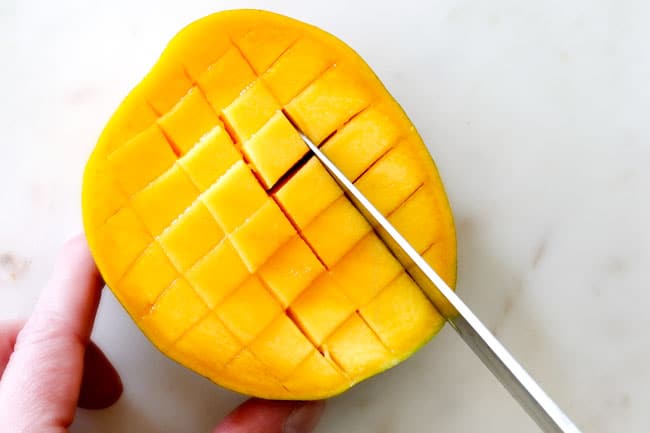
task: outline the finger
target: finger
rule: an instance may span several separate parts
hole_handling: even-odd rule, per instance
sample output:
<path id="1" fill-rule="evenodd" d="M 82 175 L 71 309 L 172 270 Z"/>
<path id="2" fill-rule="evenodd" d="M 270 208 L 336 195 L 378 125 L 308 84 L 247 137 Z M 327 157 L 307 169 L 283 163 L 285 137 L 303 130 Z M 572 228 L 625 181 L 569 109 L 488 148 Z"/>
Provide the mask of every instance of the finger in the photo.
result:
<path id="1" fill-rule="evenodd" d="M 312 431 L 321 417 L 325 405 L 324 401 L 304 402 L 280 401 L 272 401 L 257 399 L 250 399 L 233 411 L 212 433 L 308 433 Z"/>
<path id="2" fill-rule="evenodd" d="M 90 341 L 86 347 L 84 355 L 82 381 L 77 406 L 86 409 L 102 409 L 110 406 L 118 400 L 124 390 L 119 374 L 104 353 L 94 342 Z M 13 349 L 17 335 L 24 325 L 24 321 L 13 321 L 0 324 L 0 378 L 5 368 Z"/>
<path id="3" fill-rule="evenodd" d="M 90 334 L 99 299 L 102 284 L 84 238 L 79 236 L 66 243 L 51 279 L 46 286 L 37 303 L 34 312 L 18 335 L 13 352 L 0 383 L 0 421 L 9 423 L 10 431 L 25 431 L 56 432 L 63 431 L 72 422 L 81 384 L 84 350 Z"/>
<path id="4" fill-rule="evenodd" d="M 100 274 L 96 267 L 83 235 L 79 235 L 66 242 L 55 264 L 54 272 L 39 298 L 33 315 L 29 321 L 43 317 L 62 323 L 67 335 L 73 335 L 83 342 L 87 342 L 91 332 L 103 284 Z"/>
<path id="5" fill-rule="evenodd" d="M 103 409 L 112 405 L 118 400 L 123 391 L 123 386 L 119 375 L 114 367 L 99 347 L 91 341 L 87 346 L 85 351 L 84 358 L 83 376 L 78 401 L 78 407 L 86 409 Z"/>
<path id="6" fill-rule="evenodd" d="M 11 355 L 13 351 L 17 336 L 24 325 L 24 321 L 20 320 L 8 321 L 0 322 L 0 378 L 1 378 Z"/>

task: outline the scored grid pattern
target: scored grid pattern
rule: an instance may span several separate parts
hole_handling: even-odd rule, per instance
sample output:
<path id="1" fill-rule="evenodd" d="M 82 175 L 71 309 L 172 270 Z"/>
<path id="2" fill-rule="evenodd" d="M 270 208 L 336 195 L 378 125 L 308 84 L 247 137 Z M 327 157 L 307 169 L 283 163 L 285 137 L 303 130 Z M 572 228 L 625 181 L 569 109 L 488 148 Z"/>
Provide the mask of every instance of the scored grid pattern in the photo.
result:
<path id="1" fill-rule="evenodd" d="M 305 332 L 303 327 L 301 326 L 299 322 L 295 320 L 293 314 L 289 314 L 288 316 L 303 333 Z M 314 253 L 318 256 L 317 250 L 312 246 L 308 240 L 303 237 L 303 239 L 312 249 Z M 345 372 L 345 369 L 341 368 L 341 365 L 335 360 L 337 359 L 329 358 L 342 370 L 340 371 Z M 332 327 L 332 331 L 333 330 L 339 327 L 345 320 L 344 320 L 339 323 L 335 323 Z M 319 76 L 318 76 L 310 82 L 312 83 L 316 82 L 319 78 L 323 76 L 324 72 Z M 350 119 L 346 119 L 343 125 L 336 128 L 335 131 L 346 124 Z M 315 344 L 316 348 L 322 353 L 322 348 L 318 347 L 319 345 Z M 295 227 L 298 232 L 301 233 L 299 228 Z M 366 106 L 360 110 L 362 111 L 366 109 Z M 288 51 L 289 47 L 282 52 Z M 352 116 L 354 116 L 358 113 L 353 113 Z M 278 203 L 282 206 L 279 200 Z M 286 216 L 290 219 L 289 215 Z M 313 339 L 311 343 L 314 343 Z M 285 106 L 286 108 L 286 103 Z M 320 261 L 320 256 L 319 259 Z M 306 359 L 306 354 L 305 357 Z"/>
<path id="2" fill-rule="evenodd" d="M 297 43 L 295 40 L 294 42 L 281 53 L 282 54 L 286 53 L 292 47 L 298 44 Z M 276 59 L 272 64 L 271 66 L 277 62 L 278 60 Z M 318 77 L 312 81 L 312 82 L 315 81 L 319 78 Z M 200 188 L 198 185 L 194 185 L 198 188 Z M 170 144 L 172 144 L 171 140 L 170 139 Z M 195 88 L 199 88 L 199 86 L 198 86 Z M 336 129 L 341 129 L 339 128 L 338 128 Z M 185 151 L 187 150 L 186 148 Z M 234 139 L 233 141 L 235 141 Z M 364 109 L 365 111 L 365 108 Z M 346 122 L 347 124 L 347 121 Z"/>
<path id="3" fill-rule="evenodd" d="M 247 155 L 245 145 L 246 147 L 246 139 L 242 140 L 236 133 L 232 134 L 244 143 L 240 143 L 244 149 L 243 149 L 245 157 L 250 155 Z M 267 333 L 267 327 L 266 327 L 262 329 L 262 331 L 258 334 L 258 338 L 257 337 L 256 341 L 260 341 L 259 339 L 264 337 L 263 336 L 266 331 Z M 293 42 L 290 46 L 283 50 L 281 54 L 278 58 L 281 58 L 281 55 L 287 52 L 296 42 Z M 274 293 L 272 289 L 269 288 L 263 277 L 261 280 L 262 282 L 266 287 L 269 292 Z M 262 128 L 262 125 L 266 124 L 269 120 L 267 117 L 264 122 L 260 122 L 260 125 L 256 125 L 258 126 L 258 130 Z M 231 126 L 228 129 L 234 128 L 229 123 L 227 118 L 221 117 L 225 124 Z M 303 353 L 305 359 L 301 359 L 297 365 L 296 363 L 296 366 L 302 362 L 307 358 L 308 354 L 309 353 Z M 278 105 L 276 101 L 276 110 L 268 110 L 271 111 L 275 111 L 276 113 L 280 113 L 280 115 L 282 115 L 277 108 L 279 108 L 279 104 Z M 260 86 L 264 86 L 263 81 L 258 81 L 258 82 Z M 243 52 L 242 51 L 242 56 L 246 59 L 247 59 Z M 271 186 L 272 185 L 264 184 L 267 188 Z M 299 327 L 295 328 L 301 331 L 303 330 Z M 271 66 L 276 63 L 277 59 L 276 61 L 272 62 Z M 317 80 L 318 76 L 312 81 L 312 82 Z M 255 342 L 251 342 L 251 345 L 256 343 Z M 241 48 L 238 47 L 238 48 L 241 53 Z M 294 323 L 295 324 L 296 323 L 292 321 L 292 323 Z M 249 135 L 253 135 L 252 133 Z M 263 181 L 262 179 L 262 183 L 264 183 Z M 266 104 L 269 105 L 271 104 Z M 282 317 L 284 316 L 279 316 Z"/>
<path id="4" fill-rule="evenodd" d="M 170 142 L 169 144 L 173 146 L 175 145 L 171 142 L 171 140 L 167 134 L 165 134 L 166 136 L 166 138 L 168 138 Z M 164 292 L 165 291 L 158 296 L 158 300 L 160 297 Z M 174 282 L 173 282 L 169 285 L 171 286 Z M 165 229 L 165 231 L 169 230 L 170 229 Z M 173 227 L 173 223 L 172 225 L 169 227 Z M 155 303 L 157 301 L 154 301 L 154 305 Z M 195 186 L 199 187 L 198 185 Z M 187 150 L 186 148 L 185 150 Z M 175 279 L 174 281 L 176 281 Z"/>

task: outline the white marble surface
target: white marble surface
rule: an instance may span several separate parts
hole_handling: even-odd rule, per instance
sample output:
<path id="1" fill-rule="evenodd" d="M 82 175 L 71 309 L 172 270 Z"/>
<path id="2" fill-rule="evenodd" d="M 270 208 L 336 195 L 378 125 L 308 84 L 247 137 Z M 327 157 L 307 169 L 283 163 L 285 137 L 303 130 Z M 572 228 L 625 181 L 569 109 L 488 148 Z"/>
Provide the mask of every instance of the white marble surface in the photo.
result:
<path id="1" fill-rule="evenodd" d="M 80 228 L 79 192 L 82 167 L 104 123 L 120 100 L 150 66 L 169 38 L 186 23 L 215 10 L 247 6 L 271 9 L 311 22 L 343 38 L 363 55 L 411 116 L 438 162 L 453 205 L 459 228 L 459 292 L 585 432 L 648 432 L 647 408 L 650 404 L 650 276 L 650 230 L 643 221 L 650 221 L 650 25 L 650 3 L 640 0 L 591 0 L 524 2 L 518 0 L 410 2 L 350 1 L 112 1 L 108 2 L 4 0 L 0 4 L 0 136 L 2 151 L 0 158 L 0 317 L 26 316 L 50 270 L 57 245 Z M 533 424 L 449 328 L 408 362 L 333 399 L 318 433 L 474 432 L 537 431 Z M 146 341 L 107 291 L 101 305 L 94 336 L 115 362 L 127 385 L 124 398 L 109 411 L 79 413 L 73 432 L 206 432 L 242 398 L 220 389 L 159 355 Z"/>

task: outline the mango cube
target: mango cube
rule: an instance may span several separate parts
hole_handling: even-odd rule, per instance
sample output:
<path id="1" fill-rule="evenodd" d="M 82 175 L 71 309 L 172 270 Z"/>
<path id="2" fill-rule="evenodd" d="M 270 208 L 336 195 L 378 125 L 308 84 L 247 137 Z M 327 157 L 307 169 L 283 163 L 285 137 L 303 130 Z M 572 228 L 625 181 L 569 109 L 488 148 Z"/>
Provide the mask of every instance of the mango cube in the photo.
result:
<path id="1" fill-rule="evenodd" d="M 331 272 L 333 277 L 339 284 L 347 296 L 358 306 L 362 306 L 366 304 L 372 299 L 398 275 L 402 269 L 401 265 L 374 232 L 369 234 L 361 241 L 355 247 L 333 267 Z"/>
<path id="2" fill-rule="evenodd" d="M 205 70 L 198 79 L 198 85 L 205 94 L 209 102 L 215 111 L 219 112 L 237 98 L 240 94 L 242 90 L 255 81 L 256 77 L 254 72 L 250 67 L 247 61 L 242 56 L 237 48 L 231 47 L 223 56 Z"/>
<path id="3" fill-rule="evenodd" d="M 332 362 L 324 357 L 317 351 L 312 351 L 304 361 L 292 372 L 290 376 L 283 381 L 283 385 L 290 391 L 298 393 L 305 392 L 313 392 L 314 389 L 332 389 L 343 390 L 351 386 L 350 380 L 335 367 Z M 322 398 L 327 394 L 317 394 L 313 397 Z"/>
<path id="4" fill-rule="evenodd" d="M 354 314 L 329 337 L 324 345 L 329 354 L 344 368 L 347 373 L 356 377 L 366 377 L 374 371 L 386 369 L 395 364 L 395 358 L 367 325 L 357 314 Z"/>
<path id="5" fill-rule="evenodd" d="M 287 104 L 331 65 L 334 59 L 331 53 L 320 43 L 311 38 L 301 38 L 283 53 L 280 57 L 263 75 L 263 79 L 282 106 Z"/>
<path id="6" fill-rule="evenodd" d="M 403 273 L 387 287 L 369 304 L 360 310 L 360 314 L 384 343 L 392 350 L 398 352 L 421 342 L 426 341 L 444 325 L 445 320 L 419 288 L 408 275 Z M 403 326 L 404 321 L 412 325 L 408 327 Z"/>
<path id="7" fill-rule="evenodd" d="M 288 31 L 282 26 L 278 26 L 271 24 L 263 24 L 252 28 L 240 38 L 236 39 L 236 44 L 248 60 L 258 74 L 263 74 L 270 65 L 297 39 L 298 35 L 297 31 Z"/>
<path id="8" fill-rule="evenodd" d="M 174 145 L 178 155 L 183 155 L 189 151 L 204 134 L 220 123 L 219 118 L 201 92 L 198 88 L 193 87 L 174 107 L 171 111 L 167 113 L 158 120 L 159 125 Z"/>
<path id="9" fill-rule="evenodd" d="M 128 194 L 136 193 L 162 174 L 176 162 L 176 156 L 164 135 L 158 126 L 154 124 L 117 149 L 109 155 L 108 159 L 118 182 Z M 139 162 L 134 165 L 134 161 Z"/>
<path id="10" fill-rule="evenodd" d="M 188 175 L 188 176 L 201 192 L 206 190 L 233 165 L 238 161 L 241 160 L 241 156 L 225 131 L 221 126 L 215 126 L 212 130 L 205 134 L 195 146 L 185 155 L 178 161 Z"/>
<path id="11" fill-rule="evenodd" d="M 286 398 L 291 395 L 284 389 L 278 379 L 269 374 L 269 368 L 262 363 L 249 349 L 243 349 L 229 362 L 227 366 L 216 375 L 213 380 L 235 390 L 242 392 L 250 387 L 258 387 L 263 395 L 272 395 L 276 398 Z M 247 371 L 245 377 L 240 376 L 242 371 Z"/>
<path id="12" fill-rule="evenodd" d="M 273 200 L 269 199 L 260 209 L 240 227 L 231 234 L 230 238 L 233 244 L 243 259 L 250 272 L 255 272 L 277 249 L 294 235 L 295 231 L 291 224 Z"/>
<path id="13" fill-rule="evenodd" d="M 329 69 L 319 78 L 291 101 L 286 108 L 291 117 L 304 133 L 316 143 L 320 143 L 353 116 L 361 111 L 369 105 L 372 99 L 372 95 L 361 81 L 350 79 L 354 74 L 349 70 L 354 67 L 348 63 L 341 63 L 333 66 Z"/>
<path id="14" fill-rule="evenodd" d="M 225 300 L 216 310 L 219 317 L 233 334 L 244 344 L 248 344 L 277 316 L 282 313 L 282 308 L 257 277 L 251 276 L 229 296 Z"/>
<path id="15" fill-rule="evenodd" d="M 158 242 L 153 242 L 145 249 L 126 273 L 120 283 L 119 298 L 123 300 L 131 306 L 130 313 L 135 316 L 141 317 L 146 311 L 150 309 L 156 299 L 179 275 L 178 270 L 174 267 Z M 156 274 L 149 274 L 152 268 L 156 269 Z"/>
<path id="16" fill-rule="evenodd" d="M 358 188 L 373 204 L 379 211 L 386 215 L 394 210 L 409 197 L 409 195 L 422 185 L 426 178 L 426 174 L 422 168 L 421 163 L 415 159 L 413 155 L 406 146 L 397 146 L 387 153 L 355 182 Z M 394 181 L 399 178 L 399 182 Z"/>
<path id="17" fill-rule="evenodd" d="M 159 242 L 175 266 L 182 272 L 186 270 L 209 251 L 217 245 L 224 235 L 222 230 L 203 203 L 197 200 L 194 204 L 185 211 L 159 238 Z"/>
<path id="18" fill-rule="evenodd" d="M 144 223 L 151 234 L 157 236 L 198 197 L 199 191 L 180 167 L 176 164 L 144 189 L 136 194 L 131 198 L 132 206 Z"/>
<path id="19" fill-rule="evenodd" d="M 435 198 L 435 193 L 429 183 L 425 183 L 393 212 L 388 218 L 391 223 L 420 254 L 442 236 L 441 235 L 442 228 L 440 226 L 439 204 Z"/>
<path id="20" fill-rule="evenodd" d="M 271 368 L 279 378 L 286 378 L 314 349 L 314 347 L 297 326 L 286 315 L 281 314 L 265 329 L 261 332 L 257 339 L 255 339 L 249 348 L 263 364 Z"/>
<path id="21" fill-rule="evenodd" d="M 188 283 L 182 277 L 173 282 L 171 286 L 162 293 L 147 315 L 142 320 L 142 326 L 146 331 L 156 335 L 163 347 L 171 344 L 186 332 L 188 326 L 198 322 L 208 311 L 206 306 Z"/>
<path id="22" fill-rule="evenodd" d="M 265 264 L 260 267 L 259 274 L 280 301 L 284 307 L 289 306 L 299 293 L 320 274 L 324 272 L 325 268 L 299 235 L 294 235 L 290 240 L 277 250 Z"/>
<path id="23" fill-rule="evenodd" d="M 84 223 L 88 226 L 96 230 L 121 209 L 127 205 L 128 201 L 128 197 L 115 178 L 114 174 L 109 164 L 103 166 L 93 167 L 87 171 L 87 176 L 91 176 L 96 179 L 92 184 L 87 186 L 84 191 L 84 195 L 95 197 L 104 196 L 103 200 L 88 203 L 84 211 L 90 213 L 85 218 Z"/>
<path id="24" fill-rule="evenodd" d="M 338 166 L 348 179 L 354 180 L 373 164 L 377 159 L 395 144 L 401 131 L 390 116 L 376 107 L 372 107 L 359 114 L 328 140 L 323 146 L 323 152 Z M 352 159 L 349 155 L 355 155 Z"/>
<path id="25" fill-rule="evenodd" d="M 153 240 L 151 236 L 143 225 L 135 212 L 130 208 L 124 207 L 106 221 L 98 230 L 97 237 L 111 253 L 104 257 L 99 258 L 98 263 L 99 267 L 105 272 L 109 272 L 117 279 L 121 278 L 131 265 Z"/>
<path id="26" fill-rule="evenodd" d="M 186 277 L 198 293 L 210 308 L 214 309 L 219 303 L 248 277 L 249 273 L 244 263 L 230 241 L 226 238 L 218 245 L 190 268 L 186 273 Z"/>
<path id="27" fill-rule="evenodd" d="M 238 161 L 211 187 L 204 194 L 201 198 L 226 233 L 230 233 L 237 228 L 266 202 L 268 197 L 246 164 L 242 161 Z"/>
<path id="28" fill-rule="evenodd" d="M 261 177 L 266 189 L 270 189 L 286 172 L 307 153 L 308 148 L 294 128 L 281 111 L 277 111 L 272 118 L 243 145 L 243 150 Z"/>
<path id="29" fill-rule="evenodd" d="M 192 83 L 181 64 L 175 62 L 162 65 L 156 69 L 156 73 L 149 82 L 144 82 L 143 86 L 140 90 L 146 99 L 147 103 L 158 115 L 162 115 L 169 111 L 192 87 Z M 163 88 L 152 85 L 159 80 L 166 83 Z"/>
<path id="30" fill-rule="evenodd" d="M 267 90 L 262 81 L 257 80 L 250 86 L 236 99 L 227 107 L 223 111 L 226 121 L 238 138 L 238 142 L 243 143 L 262 127 L 262 126 L 281 108 L 271 93 Z"/>
<path id="31" fill-rule="evenodd" d="M 349 201 L 346 196 L 342 196 L 310 223 L 304 231 L 304 236 L 321 259 L 328 267 L 332 266 L 372 229 L 365 219 Z M 336 236 L 332 236 L 332 231 L 336 231 Z"/>
<path id="32" fill-rule="evenodd" d="M 207 365 L 212 369 L 216 367 L 224 367 L 228 362 L 232 360 L 242 347 L 240 343 L 217 316 L 213 313 L 210 313 L 195 325 L 175 343 L 175 348 L 184 353 L 190 354 L 196 362 Z"/>
<path id="33" fill-rule="evenodd" d="M 313 157 L 274 194 L 284 210 L 288 213 L 299 228 L 304 229 L 308 223 L 336 200 L 344 194 L 336 182 L 317 159 Z"/>
<path id="34" fill-rule="evenodd" d="M 319 345 L 355 311 L 355 305 L 350 301 L 336 282 L 328 273 L 324 273 L 291 304 L 290 311 L 300 325 L 315 345 Z"/>

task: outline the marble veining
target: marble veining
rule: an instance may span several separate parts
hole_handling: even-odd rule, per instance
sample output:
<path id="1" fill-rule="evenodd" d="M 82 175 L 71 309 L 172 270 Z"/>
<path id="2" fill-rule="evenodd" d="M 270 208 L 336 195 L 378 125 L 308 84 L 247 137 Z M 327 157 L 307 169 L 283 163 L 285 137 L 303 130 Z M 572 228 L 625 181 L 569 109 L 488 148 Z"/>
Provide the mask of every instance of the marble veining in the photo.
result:
<path id="1" fill-rule="evenodd" d="M 30 260 L 26 258 L 15 255 L 9 252 L 4 253 L 0 253 L 0 282 L 5 283 L 9 283 L 14 282 L 22 277 L 29 269 Z"/>
<path id="2" fill-rule="evenodd" d="M 80 185 L 83 166 L 106 120 L 122 98 L 150 66 L 171 36 L 189 21 L 221 8 L 260 7 L 288 14 L 323 27 L 347 41 L 363 55 L 411 117 L 432 152 L 446 184 L 459 230 L 459 293 L 529 371 L 586 432 L 647 432 L 650 379 L 650 276 L 650 200 L 650 98 L 649 3 L 639 0 L 550 0 L 546 2 L 442 0 L 437 2 L 339 1 L 114 1 L 109 2 L 6 0 L 0 6 L 0 45 L 5 67 L 0 69 L 0 199 L 0 319 L 18 318 L 28 314 L 53 265 L 55 251 L 63 240 L 80 229 Z M 332 400 L 318 433 L 512 432 L 537 431 L 534 425 L 448 326 L 438 337 L 406 362 Z M 125 382 L 125 395 L 117 405 L 103 412 L 80 411 L 71 431 L 92 433 L 125 432 L 160 433 L 207 432 L 243 398 L 219 388 L 160 355 L 143 337 L 110 293 L 105 290 L 93 337 L 114 361 Z"/>

